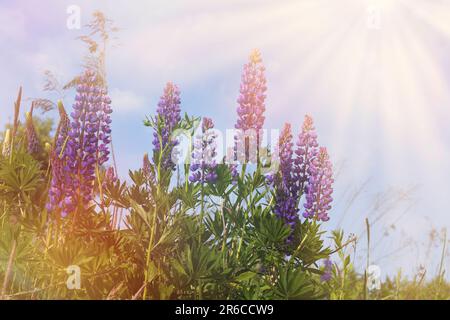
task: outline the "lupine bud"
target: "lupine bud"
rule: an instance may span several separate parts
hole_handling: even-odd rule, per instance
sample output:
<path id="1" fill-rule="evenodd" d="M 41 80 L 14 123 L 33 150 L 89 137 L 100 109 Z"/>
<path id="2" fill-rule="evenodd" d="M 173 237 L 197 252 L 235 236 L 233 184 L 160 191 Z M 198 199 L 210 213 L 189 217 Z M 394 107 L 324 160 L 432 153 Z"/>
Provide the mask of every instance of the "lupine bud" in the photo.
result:
<path id="1" fill-rule="evenodd" d="M 10 155 L 11 147 L 11 133 L 10 129 L 7 129 L 5 133 L 5 135 L 2 147 L 2 154 L 4 157 L 8 157 Z"/>
<path id="2" fill-rule="evenodd" d="M 147 153 L 145 153 L 143 159 L 143 163 L 142 168 L 144 176 L 144 177 L 152 183 L 155 183 L 155 179 L 154 174 L 152 169 L 152 165 L 150 161 L 149 157 Z"/>
<path id="3" fill-rule="evenodd" d="M 118 179 L 116 174 L 115 171 L 114 167 L 111 166 L 106 169 L 105 176 L 104 185 L 112 184 L 116 182 Z"/>
<path id="4" fill-rule="evenodd" d="M 41 147 L 40 142 L 35 129 L 32 118 L 32 113 L 27 111 L 26 116 L 26 131 L 27 145 L 27 149 L 28 153 L 33 154 L 39 154 L 41 150 Z"/>
<path id="5" fill-rule="evenodd" d="M 70 120 L 61 101 L 58 101 L 58 108 L 60 119 L 55 135 L 55 142 L 54 140 L 55 149 L 56 153 L 60 156 L 62 156 L 62 151 L 65 146 L 69 131 L 70 127 Z"/>
<path id="6" fill-rule="evenodd" d="M 45 152 L 50 153 L 51 153 L 52 149 L 52 147 L 50 143 L 46 142 L 44 145 L 44 148 Z"/>

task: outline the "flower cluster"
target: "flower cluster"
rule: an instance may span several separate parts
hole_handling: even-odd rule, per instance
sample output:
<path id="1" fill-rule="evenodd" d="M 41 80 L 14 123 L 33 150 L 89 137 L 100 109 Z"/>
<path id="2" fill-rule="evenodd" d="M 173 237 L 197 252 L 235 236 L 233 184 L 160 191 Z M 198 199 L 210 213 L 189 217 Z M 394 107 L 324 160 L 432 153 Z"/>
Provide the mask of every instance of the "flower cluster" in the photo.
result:
<path id="1" fill-rule="evenodd" d="M 217 175 L 216 171 L 217 165 L 215 158 L 217 156 L 215 138 L 216 140 L 216 133 L 212 130 L 214 127 L 213 121 L 209 118 L 203 117 L 202 123 L 201 134 L 197 135 L 194 144 L 194 149 L 192 153 L 192 162 L 190 167 L 191 173 L 189 180 L 192 182 L 213 183 L 217 180 Z"/>
<path id="2" fill-rule="evenodd" d="M 153 141 L 154 150 L 153 148 L 154 162 L 156 163 L 160 163 L 162 169 L 167 170 L 171 170 L 175 169 L 175 165 L 172 159 L 172 152 L 177 143 L 177 141 L 172 137 L 172 133 L 179 123 L 181 119 L 180 110 L 181 112 L 180 105 L 181 102 L 180 97 L 180 92 L 177 86 L 169 82 L 166 86 L 158 104 L 157 113 L 158 130 L 153 133 L 154 138 Z"/>
<path id="3" fill-rule="evenodd" d="M 61 148 L 61 163 L 57 164 L 54 173 L 56 180 L 52 183 L 49 206 L 50 210 L 60 207 L 63 217 L 79 208 L 87 208 L 93 198 L 93 191 L 96 167 L 103 165 L 109 159 L 110 127 L 112 110 L 110 106 L 111 101 L 107 95 L 106 89 L 98 85 L 96 74 L 88 69 L 80 78 L 71 116 L 72 120 L 69 127 L 67 139 L 61 134 L 66 130 L 63 123 L 59 133 L 60 137 L 56 137 L 56 156 Z M 60 165 L 63 169 L 63 176 L 57 176 L 62 172 L 58 172 Z M 58 156 L 52 157 L 58 162 Z"/>
<path id="4" fill-rule="evenodd" d="M 323 273 L 320 278 L 322 280 L 320 281 L 326 282 L 332 279 L 332 271 L 333 265 L 332 261 L 328 258 L 324 261 L 324 269 Z"/>
<path id="5" fill-rule="evenodd" d="M 260 136 L 260 132 L 264 125 L 265 99 L 266 97 L 265 93 L 267 89 L 266 85 L 266 81 L 264 73 L 265 71 L 259 51 L 255 50 L 251 53 L 249 63 L 244 65 L 240 88 L 240 94 L 237 101 L 239 105 L 237 109 L 238 118 L 235 127 L 238 131 L 235 138 L 235 159 L 245 159 L 245 162 L 254 161 L 259 152 Z"/>
<path id="6" fill-rule="evenodd" d="M 265 71 L 259 51 L 255 50 L 250 54 L 250 62 L 244 65 L 244 69 L 240 89 L 240 95 L 238 99 L 239 106 L 237 110 L 238 116 L 236 127 L 236 129 L 240 129 L 245 131 L 250 129 L 261 130 L 264 124 L 265 98 L 266 98 L 265 91 L 267 90 L 264 72 Z"/>
<path id="7" fill-rule="evenodd" d="M 49 200 L 47 204 L 47 210 L 54 210 L 57 206 L 62 207 L 61 201 L 64 195 L 65 175 L 63 164 L 63 152 L 68 139 L 68 135 L 70 126 L 70 120 L 61 102 L 59 102 L 58 107 L 60 119 L 55 135 L 54 145 L 50 154 L 50 161 L 52 169 L 52 177 L 49 190 Z"/>
<path id="8" fill-rule="evenodd" d="M 325 147 L 321 147 L 318 152 L 318 156 L 312 160 L 309 179 L 307 187 L 306 199 L 306 203 L 304 204 L 305 210 L 303 214 L 304 218 L 314 218 L 318 220 L 325 221 L 329 221 L 328 212 L 331 209 L 332 195 L 333 190 L 332 185 L 334 181 L 332 177 L 332 165 Z"/>
<path id="9" fill-rule="evenodd" d="M 295 182 L 292 176 L 293 164 L 293 147 L 291 125 L 286 123 L 283 128 L 282 132 L 279 139 L 279 143 L 280 175 L 276 177 L 275 181 L 276 189 L 276 196 L 275 213 L 278 217 L 283 219 L 286 223 L 292 227 L 294 227 L 298 218 L 297 213 L 298 212 L 297 205 L 297 196 L 295 188 Z"/>
<path id="10" fill-rule="evenodd" d="M 274 183 L 276 190 L 276 202 L 274 210 L 276 215 L 281 218 L 293 228 L 298 217 L 300 199 L 304 193 L 306 194 L 304 206 L 305 210 L 302 215 L 306 218 L 312 218 L 323 221 L 329 220 L 328 213 L 331 207 L 332 197 L 332 166 L 327 152 L 325 148 L 319 148 L 317 141 L 317 136 L 313 125 L 313 121 L 310 116 L 306 116 L 296 144 L 297 148 L 293 150 L 292 134 L 290 124 L 285 124 L 279 140 L 278 147 L 280 166 L 278 175 L 269 175 L 266 180 L 270 183 Z"/>
<path id="11" fill-rule="evenodd" d="M 308 178 L 311 173 L 310 168 L 312 160 L 316 157 L 318 150 L 317 135 L 313 124 L 313 120 L 310 116 L 306 115 L 302 127 L 302 129 L 298 137 L 297 148 L 295 152 L 296 156 L 295 160 L 294 175 L 297 185 L 298 190 L 302 195 L 305 191 L 305 189 Z"/>

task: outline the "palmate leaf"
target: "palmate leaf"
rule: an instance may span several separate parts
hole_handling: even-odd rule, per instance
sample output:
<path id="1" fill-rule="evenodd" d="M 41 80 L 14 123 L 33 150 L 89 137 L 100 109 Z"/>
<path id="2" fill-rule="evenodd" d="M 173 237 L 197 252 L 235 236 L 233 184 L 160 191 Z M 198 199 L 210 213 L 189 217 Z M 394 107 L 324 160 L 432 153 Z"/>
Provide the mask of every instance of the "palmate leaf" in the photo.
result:
<path id="1" fill-rule="evenodd" d="M 300 269 L 291 269 L 288 267 L 283 267 L 280 271 L 276 286 L 275 285 L 274 292 L 275 298 L 280 299 L 311 299 L 315 297 L 313 284 L 310 279 L 310 275 L 304 271 Z"/>
<path id="2" fill-rule="evenodd" d="M 190 246 L 186 245 L 179 257 L 171 261 L 172 264 L 177 273 L 177 278 L 185 285 L 189 285 L 198 280 L 210 278 L 215 272 L 220 263 L 220 255 L 213 250 L 203 245 L 194 245 Z"/>
<path id="3" fill-rule="evenodd" d="M 259 215 L 255 215 L 252 217 L 254 228 L 253 235 L 261 245 L 266 246 L 281 244 L 285 242 L 290 233 L 290 227 L 285 224 L 282 219 L 280 219 L 273 215 L 269 213 L 263 213 Z"/>
<path id="4" fill-rule="evenodd" d="M 320 225 L 314 221 L 305 220 L 305 221 L 297 225 L 298 230 L 295 230 L 303 237 L 301 241 L 301 250 L 296 250 L 295 257 L 301 260 L 305 266 L 314 264 L 317 261 L 328 257 L 330 253 L 330 249 L 327 247 L 323 248 L 324 242 L 321 237 L 324 232 L 320 230 Z"/>
<path id="5" fill-rule="evenodd" d="M 252 271 L 247 271 L 245 272 L 244 272 L 235 277 L 235 279 L 233 279 L 237 282 L 245 282 L 250 280 L 257 276 L 257 273 Z"/>
<path id="6" fill-rule="evenodd" d="M 216 168 L 217 180 L 214 184 L 208 184 L 206 190 L 207 188 L 207 193 L 215 196 L 222 197 L 226 197 L 233 192 L 236 186 L 231 183 L 232 178 L 229 166 L 226 164 L 218 164 Z"/>
<path id="7" fill-rule="evenodd" d="M 13 155 L 13 156 L 10 162 L 9 159 L 2 159 L 0 163 L 0 191 L 7 193 L 11 193 L 24 195 L 26 193 L 30 193 L 36 190 L 41 180 L 41 172 L 39 163 L 34 160 L 32 156 L 26 153 L 19 152 Z"/>
<path id="8" fill-rule="evenodd" d="M 208 230 L 213 234 L 216 239 L 221 239 L 222 236 L 225 230 L 224 227 L 222 216 L 220 212 L 221 211 L 216 210 L 213 214 L 208 215 L 205 219 L 205 223 Z M 226 224 L 227 226 L 230 224 Z"/>

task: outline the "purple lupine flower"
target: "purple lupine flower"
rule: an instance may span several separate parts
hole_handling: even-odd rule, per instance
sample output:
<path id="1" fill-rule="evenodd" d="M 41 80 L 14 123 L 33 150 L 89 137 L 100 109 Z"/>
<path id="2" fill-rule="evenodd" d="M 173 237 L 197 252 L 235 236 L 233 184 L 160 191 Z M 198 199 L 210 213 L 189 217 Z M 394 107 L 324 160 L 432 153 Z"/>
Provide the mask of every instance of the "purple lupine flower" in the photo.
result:
<path id="1" fill-rule="evenodd" d="M 275 177 L 274 174 L 270 173 L 268 174 L 267 174 L 264 176 L 265 180 L 269 185 L 273 185 L 274 181 L 275 181 Z"/>
<path id="2" fill-rule="evenodd" d="M 27 146 L 27 150 L 29 154 L 39 154 L 41 150 L 41 147 L 39 139 L 37 135 L 35 127 L 32 118 L 32 111 L 26 113 L 26 128 Z"/>
<path id="3" fill-rule="evenodd" d="M 236 143 L 242 146 L 245 154 L 241 155 L 240 148 L 235 146 L 236 159 L 240 159 L 245 155 L 245 162 L 249 161 L 251 156 L 255 156 L 249 149 L 254 149 L 259 154 L 260 132 L 264 125 L 265 100 L 266 96 L 265 93 L 267 89 L 266 85 L 266 81 L 264 73 L 265 69 L 262 64 L 262 60 L 258 50 L 254 50 L 251 54 L 249 63 L 244 65 L 240 88 L 240 94 L 237 101 L 239 105 L 237 109 L 238 119 L 235 128 L 239 130 L 237 136 L 235 137 Z M 252 148 L 248 145 L 251 143 L 257 147 Z"/>
<path id="4" fill-rule="evenodd" d="M 302 129 L 298 137 L 297 145 L 297 149 L 295 151 L 296 157 L 294 162 L 295 164 L 293 173 L 297 184 L 297 188 L 300 194 L 304 194 L 307 181 L 310 174 L 310 167 L 313 160 L 316 156 L 318 151 L 317 135 L 313 124 L 313 120 L 310 116 L 306 115 L 302 127 Z"/>
<path id="5" fill-rule="evenodd" d="M 72 120 L 68 133 L 68 137 L 63 145 L 61 163 L 64 171 L 63 179 L 56 188 L 60 189 L 59 193 L 62 193 L 61 200 L 57 205 L 65 216 L 81 207 L 85 208 L 89 206 L 92 199 L 96 167 L 104 164 L 109 159 L 110 127 L 112 110 L 110 106 L 111 101 L 107 95 L 106 89 L 98 85 L 96 74 L 88 69 L 79 79 L 75 101 L 71 115 Z M 58 152 L 58 141 L 62 141 L 57 138 L 57 145 L 54 151 Z M 51 202 L 49 207 L 54 208 L 56 204 Z M 52 199 L 50 194 L 50 203 Z"/>
<path id="6" fill-rule="evenodd" d="M 236 164 L 230 164 L 229 167 L 231 175 L 231 181 L 233 185 L 237 184 L 238 178 L 239 178 L 238 165 Z"/>
<path id="7" fill-rule="evenodd" d="M 274 183 L 276 187 L 276 202 L 274 210 L 276 215 L 293 228 L 298 220 L 297 211 L 298 213 L 297 203 L 298 201 L 295 186 L 295 182 L 292 176 L 293 162 L 293 153 L 292 146 L 293 148 L 291 125 L 286 123 L 283 128 L 282 132 L 279 139 L 278 147 L 279 151 L 280 167 L 279 174 L 274 179 Z"/>
<path id="8" fill-rule="evenodd" d="M 324 261 L 324 269 L 323 273 L 320 278 L 322 282 L 328 282 L 332 277 L 332 269 L 333 265 L 332 261 L 328 258 Z"/>
<path id="9" fill-rule="evenodd" d="M 264 124 L 265 98 L 266 98 L 265 91 L 267 90 L 265 77 L 264 73 L 265 69 L 262 64 L 262 60 L 258 50 L 254 50 L 251 54 L 249 63 L 244 65 L 244 69 L 240 89 L 240 95 L 238 99 L 239 106 L 237 110 L 238 116 L 236 127 L 236 129 L 247 130 L 252 129 L 257 130 L 261 130 Z"/>
<path id="10" fill-rule="evenodd" d="M 50 155 L 50 162 L 52 170 L 52 176 L 48 194 L 48 201 L 46 206 L 49 211 L 56 209 L 61 203 L 64 191 L 65 190 L 64 181 L 63 155 L 63 151 L 67 142 L 70 125 L 70 120 L 61 102 L 59 102 L 58 107 L 60 119 L 55 135 L 54 142 Z"/>
<path id="11" fill-rule="evenodd" d="M 224 159 L 224 163 L 226 163 L 230 172 L 231 176 L 231 182 L 233 185 L 237 184 L 238 178 L 239 176 L 238 165 L 235 161 L 235 145 L 233 146 L 227 147 L 227 154 L 225 158 Z"/>
<path id="12" fill-rule="evenodd" d="M 197 135 L 194 144 L 194 149 L 192 153 L 192 162 L 190 167 L 191 173 L 189 179 L 191 182 L 214 183 L 217 179 L 217 175 L 216 171 L 217 165 L 215 158 L 217 156 L 215 140 L 217 136 L 213 130 L 214 126 L 212 119 L 204 117 L 202 121 L 201 135 Z"/>
<path id="13" fill-rule="evenodd" d="M 329 221 L 328 212 L 331 208 L 332 198 L 332 191 L 333 193 L 332 185 L 334 181 L 332 177 L 333 174 L 332 169 L 332 165 L 326 148 L 322 147 L 319 150 L 317 157 L 312 160 L 310 168 L 310 174 L 308 184 L 306 188 L 306 202 L 304 205 L 305 210 L 303 214 L 304 218 L 312 218 L 323 221 Z"/>
<path id="14" fill-rule="evenodd" d="M 166 86 L 158 104 L 157 113 L 158 129 L 153 134 L 154 137 L 153 142 L 154 147 L 153 151 L 154 157 L 154 162 L 157 163 L 160 161 L 161 168 L 165 170 L 175 170 L 175 165 L 172 159 L 172 152 L 177 144 L 177 141 L 171 137 L 173 131 L 181 120 L 180 96 L 180 92 L 177 86 L 169 82 Z"/>

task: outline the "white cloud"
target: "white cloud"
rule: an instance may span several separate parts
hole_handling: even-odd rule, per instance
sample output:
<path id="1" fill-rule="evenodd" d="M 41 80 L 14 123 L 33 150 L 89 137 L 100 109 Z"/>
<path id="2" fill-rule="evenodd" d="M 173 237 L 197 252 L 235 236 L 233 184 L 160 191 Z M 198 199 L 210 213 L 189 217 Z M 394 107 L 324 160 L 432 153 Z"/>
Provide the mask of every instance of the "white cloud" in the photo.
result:
<path id="1" fill-rule="evenodd" d="M 112 106 L 114 111 L 119 113 L 123 112 L 127 112 L 140 109 L 145 106 L 145 100 L 144 98 L 129 90 L 125 90 L 114 88 L 110 90 L 109 94 L 112 101 Z"/>

